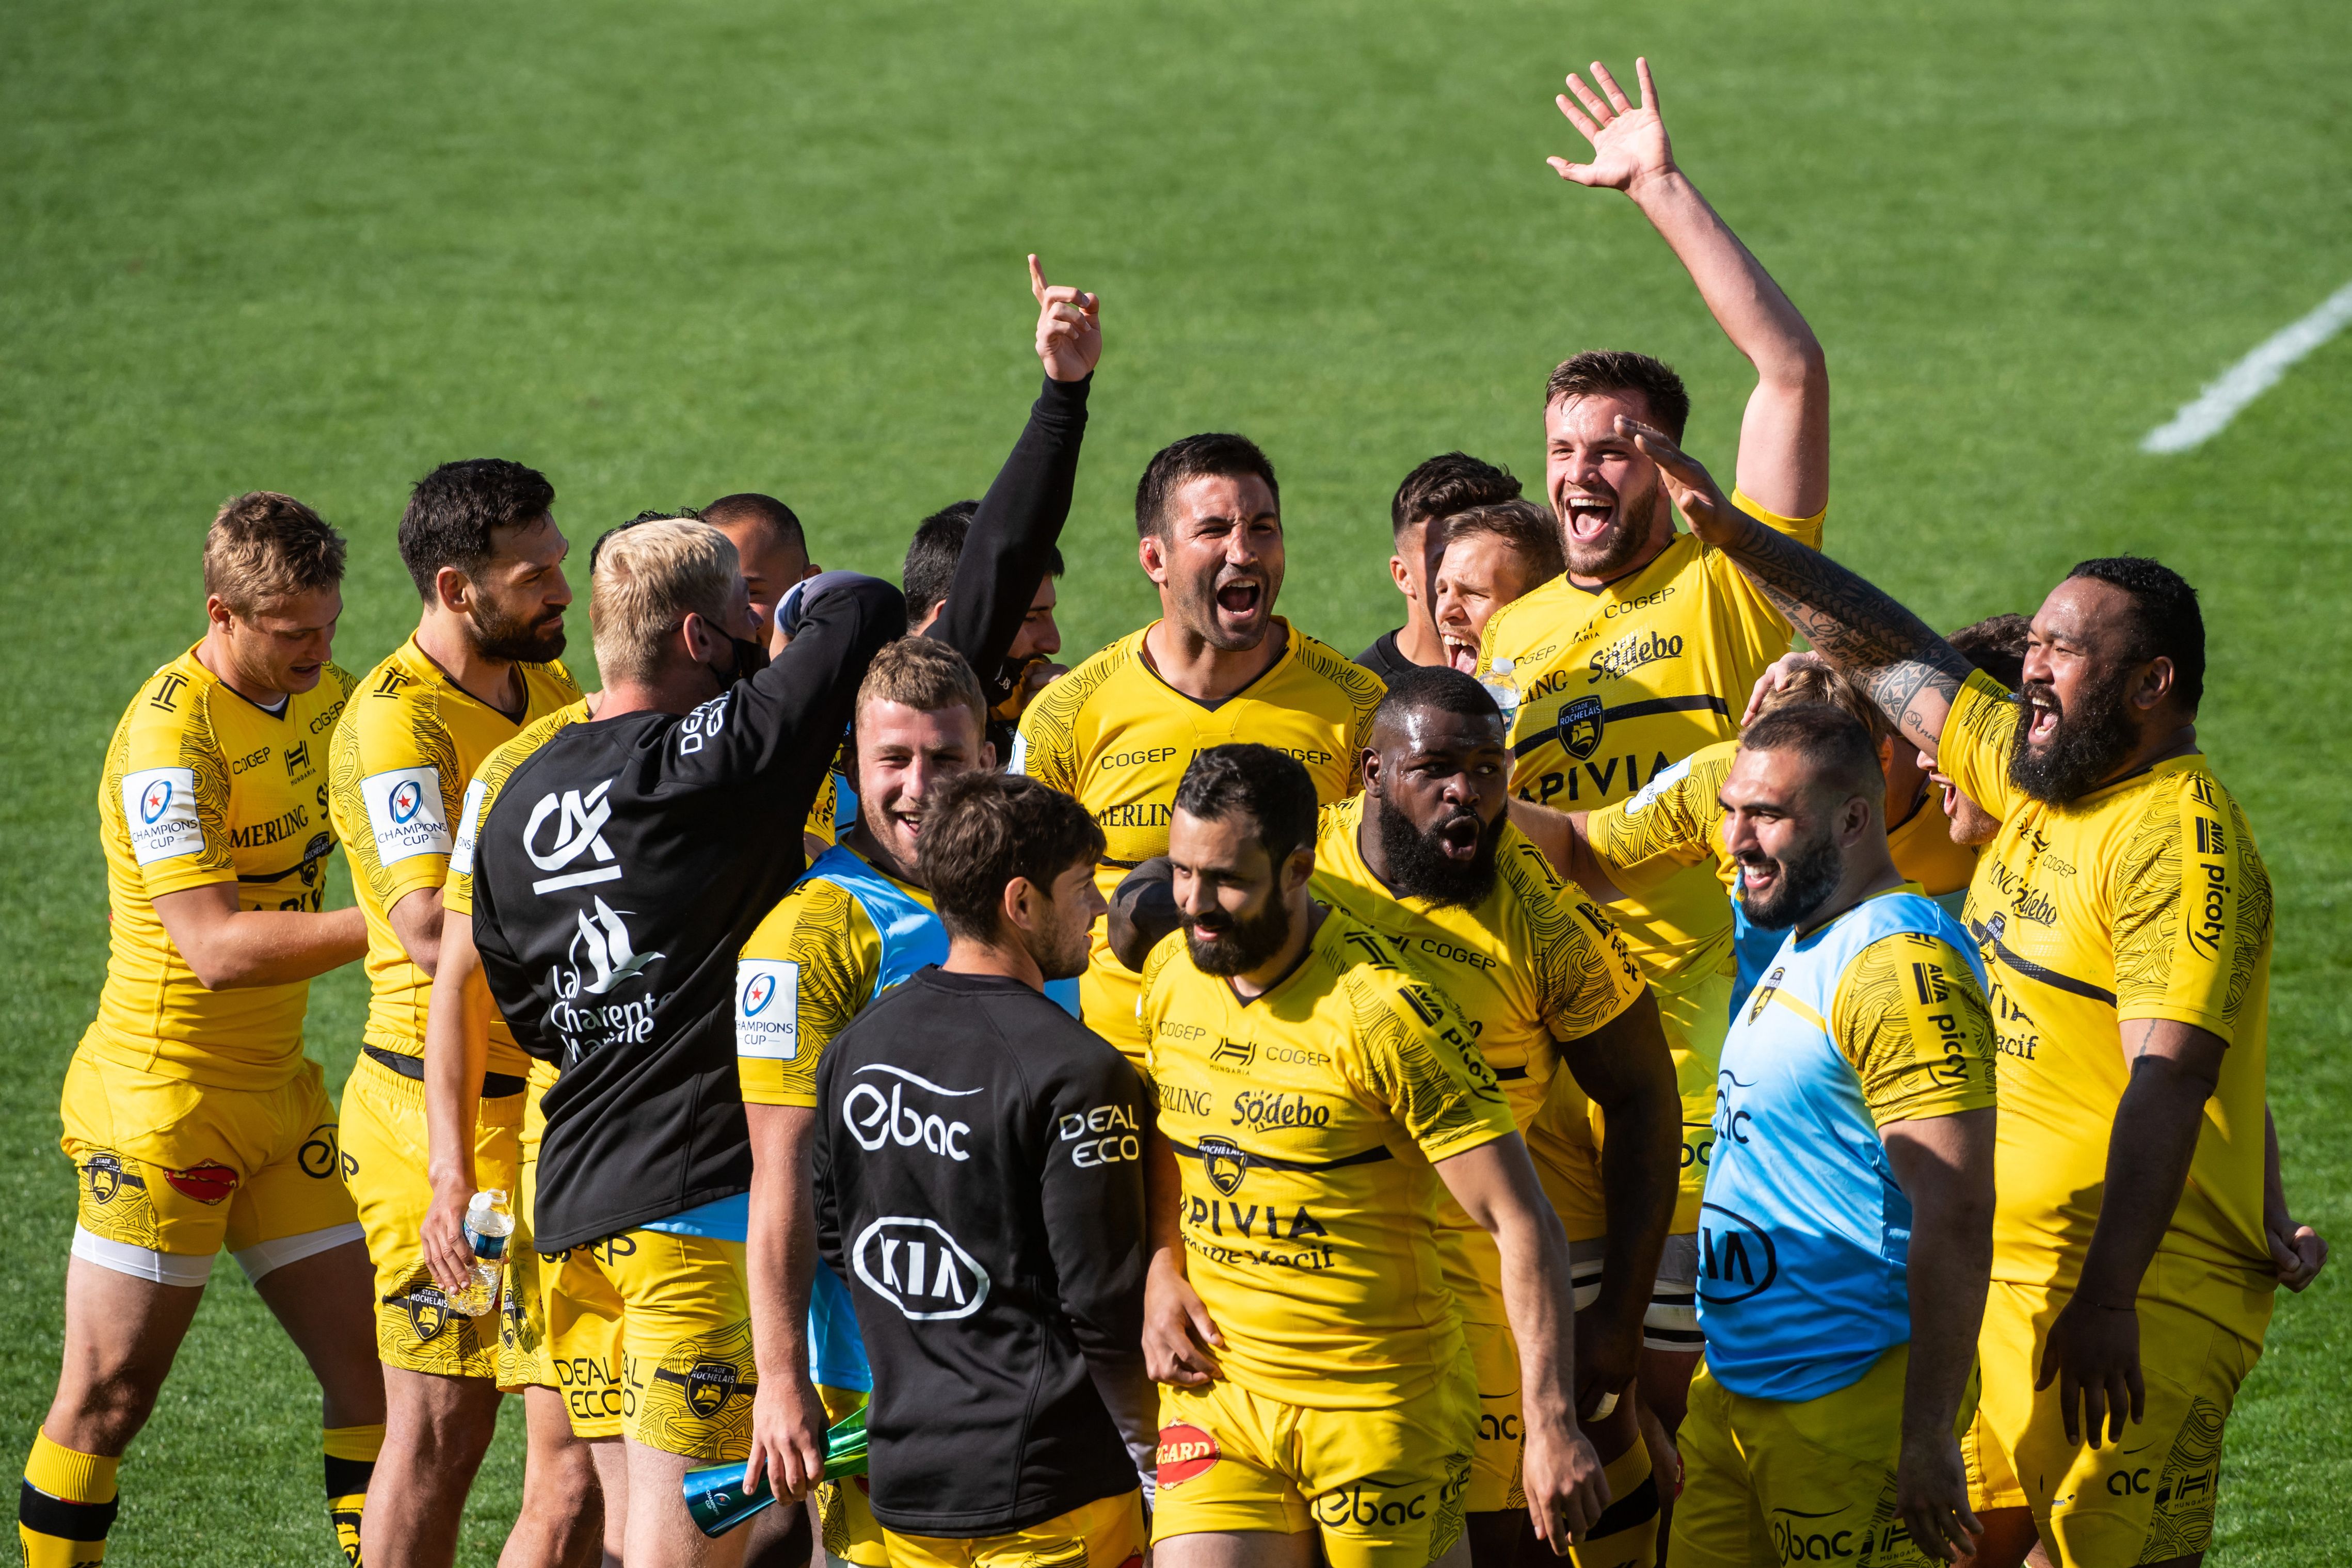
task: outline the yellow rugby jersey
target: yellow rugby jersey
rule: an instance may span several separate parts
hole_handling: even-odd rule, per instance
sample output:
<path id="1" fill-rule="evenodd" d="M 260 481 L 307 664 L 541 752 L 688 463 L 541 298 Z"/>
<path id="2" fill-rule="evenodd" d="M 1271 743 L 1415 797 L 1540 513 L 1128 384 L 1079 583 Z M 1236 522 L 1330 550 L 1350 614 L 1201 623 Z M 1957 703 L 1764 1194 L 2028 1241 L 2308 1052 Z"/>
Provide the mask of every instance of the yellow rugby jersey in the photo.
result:
<path id="1" fill-rule="evenodd" d="M 804 831 L 829 847 L 837 842 L 838 775 L 829 771 L 825 776 L 804 825 Z"/>
<path id="2" fill-rule="evenodd" d="M 1485 1059 L 1501 1084 L 1520 1129 L 1532 1119 L 1558 1067 L 1557 1043 L 1580 1038 L 1616 1018 L 1641 993 L 1645 984 L 1610 921 L 1593 903 L 1560 881 L 1538 849 L 1514 827 L 1505 826 L 1495 888 L 1476 907 L 1439 907 L 1390 891 L 1373 873 L 1362 856 L 1359 836 L 1367 805 L 1360 795 L 1322 811 L 1311 888 L 1313 895 L 1391 939 L 1408 967 L 1442 991 L 1467 1018 Z"/>
<path id="3" fill-rule="evenodd" d="M 1706 744 L 1737 738 L 1738 718 L 1761 671 L 1790 648 L 1791 626 L 1730 560 L 1685 531 L 1643 570 L 1597 589 L 1580 588 L 1563 575 L 1494 613 L 1483 635 L 1477 674 L 1486 679 L 1496 658 L 1510 658 L 1521 700 L 1511 727 L 1514 789 L 1521 798 L 1567 810 L 1594 810 L 1634 795 L 1656 776 Z M 1720 922 L 1720 895 L 1701 877 L 1666 879 L 1645 900 L 1618 906 L 1613 912 L 1630 950 L 1654 979 L 1721 963 L 1728 946 L 1728 928 Z M 1769 512 L 1743 495 L 1734 495 L 1741 510 L 1813 549 L 1822 545 L 1822 518 L 1789 519 Z"/>
<path id="4" fill-rule="evenodd" d="M 1874 942 L 1851 961 L 1838 979 L 1826 1032 L 1853 1070 L 1866 1108 L 1875 1126 L 1946 1116 L 1998 1105 L 1995 1032 L 1980 988 L 1967 960 L 1946 942 L 1924 932 L 1904 931 Z M 1772 998 L 1763 994 L 1749 1003 L 1750 1011 L 1760 1011 Z M 1908 882 L 1897 891 L 1921 892 L 1917 884 Z"/>
<path id="5" fill-rule="evenodd" d="M 1587 820 L 1587 843 L 1620 890 L 1637 900 L 1689 868 L 1706 868 L 1727 898 L 1738 888 L 1738 865 L 1722 847 L 1720 791 L 1738 752 L 1738 741 L 1711 743 L 1654 777 L 1641 792 L 1615 806 L 1591 811 Z M 1934 899 L 1965 890 L 1974 872 L 1978 850 L 1951 841 L 1948 820 L 1930 794 L 1920 800 L 1907 818 L 1888 829 L 1888 846 L 1897 871 Z M 1731 921 L 1727 902 L 1724 919 L 1727 929 Z"/>
<path id="6" fill-rule="evenodd" d="M 817 1108 L 815 1076 L 825 1047 L 874 999 L 885 963 L 885 941 L 864 906 L 854 894 L 828 880 L 808 879 L 793 889 L 762 921 L 738 954 L 744 964 L 772 961 L 763 975 L 778 989 L 789 987 L 793 1026 L 792 1056 L 738 1054 L 738 1068 L 742 1098 L 745 1103 Z M 934 909 L 929 893 L 866 863 L 875 874 L 926 910 Z M 738 1046 L 743 1042 L 745 998 L 738 996 Z"/>
<path id="7" fill-rule="evenodd" d="M 1156 1087 L 1159 1129 L 1177 1150 L 1188 1276 L 1226 1340 L 1219 1359 L 1233 1382 L 1265 1396 L 1318 1410 L 1387 1408 L 1426 1393 L 1466 1347 L 1433 1219 L 1444 1187 L 1431 1164 L 1515 1132 L 1509 1102 L 1454 1004 L 1403 966 L 1393 943 L 1336 909 L 1324 919 L 1299 966 L 1275 989 L 1245 1005 L 1224 980 L 1198 971 L 1180 931 L 1154 948 L 1141 978 L 1147 1069 Z"/>
<path id="8" fill-rule="evenodd" d="M 464 790 L 488 754 L 534 721 L 582 697 L 574 680 L 561 662 L 519 664 L 526 708 L 520 723 L 463 689 L 420 648 L 413 636 L 361 682 L 332 745 L 331 799 L 335 829 L 352 860 L 356 896 L 366 915 L 371 1000 L 363 1039 L 380 1050 L 421 1057 L 432 979 L 411 961 L 389 922 L 389 911 L 409 892 L 442 886 L 447 869 Z M 502 1020 L 492 1018 L 488 1072 L 522 1076 L 530 1066 Z"/>
<path id="9" fill-rule="evenodd" d="M 1105 833 L 1108 846 L 1096 879 L 1106 899 L 1133 867 L 1166 852 L 1175 792 L 1192 758 L 1203 749 L 1240 741 L 1265 744 L 1286 752 L 1305 764 L 1325 805 L 1345 798 L 1360 788 L 1359 761 L 1384 687 L 1379 677 L 1276 616 L 1286 636 L 1284 650 L 1272 666 L 1242 691 L 1215 703 L 1197 701 L 1170 688 L 1147 664 L 1141 652 L 1149 626 L 1111 645 L 1045 689 L 1024 711 L 1008 771 L 1024 773 L 1080 800 Z M 1137 979 L 1108 951 L 1105 922 L 1097 921 L 1079 997 L 1085 1023 L 1136 1061 L 1144 1049 L 1136 1021 Z"/>
<path id="10" fill-rule="evenodd" d="M 2009 693 L 1979 672 L 1969 676 L 1945 725 L 1939 752 L 1946 775 L 2003 824 L 1981 857 L 1964 914 L 1993 981 L 1991 1002 L 2000 1050 L 1994 1279 L 2023 1285 L 2073 1289 L 2100 1208 L 2110 1134 L 2127 1074 L 2118 1026 L 2126 1019 L 2173 1019 L 2210 1031 L 2228 1043 L 2218 1088 L 2208 1102 L 2186 1190 L 2142 1290 L 2259 1341 L 2275 1285 L 2263 1226 L 2267 995 L 2273 930 L 2273 888 L 2244 815 L 2199 753 L 2164 761 L 2061 807 L 2032 799 L 2010 784 L 2007 768 L 2020 714 Z"/>
<path id="11" fill-rule="evenodd" d="M 472 894 L 475 847 L 482 822 L 508 778 L 522 762 L 564 727 L 588 720 L 589 705 L 583 699 L 533 721 L 509 740 L 498 746 L 484 759 L 465 789 L 443 891 L 444 910 L 470 921 L 474 912 Z"/>
<path id="12" fill-rule="evenodd" d="M 327 788 L 329 746 L 353 685 L 351 675 L 329 663 L 311 691 L 292 696 L 278 715 L 239 695 L 204 666 L 192 648 L 149 677 L 112 732 L 97 799 L 110 894 L 110 960 L 96 1018 L 81 1046 L 119 1064 L 214 1088 L 258 1090 L 283 1085 L 299 1068 L 309 981 L 212 992 L 201 984 L 172 942 L 151 901 L 156 897 L 201 886 L 234 882 L 239 910 L 317 911 L 322 908 L 327 857 L 334 843 Z"/>

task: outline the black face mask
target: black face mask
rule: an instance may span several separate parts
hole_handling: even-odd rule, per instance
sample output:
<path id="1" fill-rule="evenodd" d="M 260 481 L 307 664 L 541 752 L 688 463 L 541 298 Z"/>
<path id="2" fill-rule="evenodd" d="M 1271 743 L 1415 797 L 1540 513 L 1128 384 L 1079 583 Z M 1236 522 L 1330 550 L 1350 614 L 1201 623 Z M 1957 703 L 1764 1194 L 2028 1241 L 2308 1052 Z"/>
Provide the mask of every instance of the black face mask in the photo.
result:
<path id="1" fill-rule="evenodd" d="M 730 637 L 734 663 L 733 679 L 749 679 L 766 668 L 772 660 L 766 644 L 739 637 Z"/>

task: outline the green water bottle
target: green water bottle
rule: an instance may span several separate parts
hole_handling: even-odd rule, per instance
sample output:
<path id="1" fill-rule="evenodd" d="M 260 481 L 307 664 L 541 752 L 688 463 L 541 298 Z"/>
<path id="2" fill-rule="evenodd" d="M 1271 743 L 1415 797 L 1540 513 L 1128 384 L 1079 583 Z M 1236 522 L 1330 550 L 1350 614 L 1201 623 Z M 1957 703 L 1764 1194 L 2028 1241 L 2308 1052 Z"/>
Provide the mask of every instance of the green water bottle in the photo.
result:
<path id="1" fill-rule="evenodd" d="M 685 1500 L 690 1515 L 705 1537 L 717 1539 L 777 1501 L 765 1472 L 758 1487 L 748 1491 L 741 1486 L 746 1464 L 739 1460 L 688 1470 L 682 1481 Z M 864 1406 L 827 1428 L 823 1478 L 829 1482 L 866 1472 L 868 1464 Z"/>

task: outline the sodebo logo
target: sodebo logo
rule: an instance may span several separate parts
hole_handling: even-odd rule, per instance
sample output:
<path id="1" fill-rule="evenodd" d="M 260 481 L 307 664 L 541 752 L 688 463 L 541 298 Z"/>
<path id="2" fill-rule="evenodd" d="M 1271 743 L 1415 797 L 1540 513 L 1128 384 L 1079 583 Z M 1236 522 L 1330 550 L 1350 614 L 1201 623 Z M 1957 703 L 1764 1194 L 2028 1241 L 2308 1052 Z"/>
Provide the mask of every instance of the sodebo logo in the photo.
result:
<path id="1" fill-rule="evenodd" d="M 977 1311 L 987 1297 L 991 1282 L 982 1265 L 938 1223 L 924 1217 L 883 1216 L 871 1222 L 859 1235 L 851 1251 L 855 1272 L 868 1288 L 892 1303 L 910 1321 L 964 1319 Z"/>
<path id="2" fill-rule="evenodd" d="M 856 1068 L 857 1074 L 885 1073 L 903 1081 L 891 1084 L 887 1099 L 877 1085 L 862 1082 L 852 1088 L 843 1099 L 842 1115 L 853 1138 L 868 1152 L 879 1152 L 887 1142 L 908 1148 L 919 1146 L 958 1162 L 969 1161 L 970 1152 L 961 1142 L 971 1131 L 970 1124 L 904 1104 L 907 1085 L 948 1098 L 966 1098 L 984 1092 L 982 1089 L 950 1089 L 901 1068 L 877 1063 Z"/>

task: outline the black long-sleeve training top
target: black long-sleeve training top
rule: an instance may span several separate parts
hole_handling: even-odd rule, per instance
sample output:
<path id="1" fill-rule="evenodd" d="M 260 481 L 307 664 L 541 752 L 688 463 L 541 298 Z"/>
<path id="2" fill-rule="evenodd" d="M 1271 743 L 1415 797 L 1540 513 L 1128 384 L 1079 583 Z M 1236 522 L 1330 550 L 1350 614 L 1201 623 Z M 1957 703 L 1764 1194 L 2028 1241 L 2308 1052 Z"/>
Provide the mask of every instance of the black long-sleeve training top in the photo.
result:
<path id="1" fill-rule="evenodd" d="M 1139 1486 L 1138 1471 L 1093 1380 L 1139 1378 L 1144 1258 L 1140 1080 L 1116 1050 L 1039 993 L 1016 981 L 925 968 L 867 1008 L 827 1047 L 817 1076 L 821 1112 L 814 1150 L 819 1248 L 846 1283 L 877 1378 L 866 1416 L 872 1511 L 884 1525 L 905 1533 L 969 1539 L 1022 1529 Z"/>
<path id="2" fill-rule="evenodd" d="M 905 631 L 903 595 L 893 585 L 845 573 L 814 580 L 802 590 L 799 630 L 770 667 L 686 715 L 641 712 L 560 730 L 509 776 L 481 825 L 475 852 L 475 934 L 491 994 L 523 1050 L 562 1069 L 548 1093 L 532 1230 L 542 1251 L 582 1246 L 750 1188 L 751 1158 L 737 1079 L 731 1014 L 733 968 L 740 946 L 804 870 L 801 829 L 853 712 L 856 689 L 877 652 Z M 1090 383 L 1047 382 L 975 521 L 938 632 L 984 671 L 1001 668 L 1067 515 Z"/>

